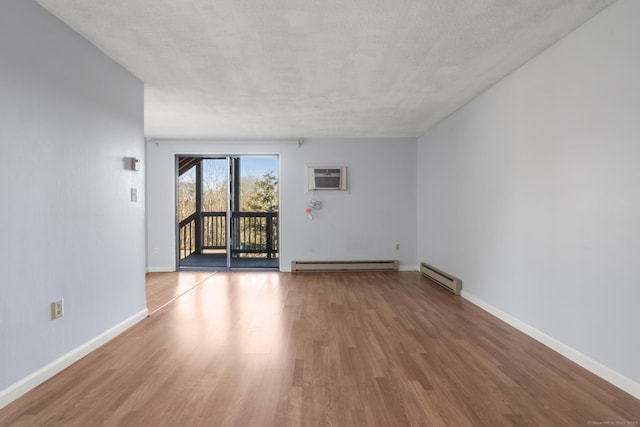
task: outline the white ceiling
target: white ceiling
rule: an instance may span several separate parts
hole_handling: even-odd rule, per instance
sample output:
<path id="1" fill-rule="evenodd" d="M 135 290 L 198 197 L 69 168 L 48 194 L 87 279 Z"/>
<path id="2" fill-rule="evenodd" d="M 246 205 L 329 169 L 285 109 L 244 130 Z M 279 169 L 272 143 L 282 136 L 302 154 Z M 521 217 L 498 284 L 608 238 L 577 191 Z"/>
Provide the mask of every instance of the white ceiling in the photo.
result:
<path id="1" fill-rule="evenodd" d="M 611 0 L 209 0 L 35 0 L 145 83 L 145 134 L 150 138 L 248 138 L 383 137 L 418 136 L 614 1 Z"/>

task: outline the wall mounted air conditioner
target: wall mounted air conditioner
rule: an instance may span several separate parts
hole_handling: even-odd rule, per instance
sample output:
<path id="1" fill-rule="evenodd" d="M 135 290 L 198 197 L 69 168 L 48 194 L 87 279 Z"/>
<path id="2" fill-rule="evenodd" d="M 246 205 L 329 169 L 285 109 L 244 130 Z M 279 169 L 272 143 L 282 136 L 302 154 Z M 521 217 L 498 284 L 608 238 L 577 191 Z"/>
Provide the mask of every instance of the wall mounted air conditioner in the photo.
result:
<path id="1" fill-rule="evenodd" d="M 308 186 L 308 190 L 347 190 L 347 166 L 325 166 L 321 167 L 313 166 L 308 168 L 308 174 L 307 178 Z"/>

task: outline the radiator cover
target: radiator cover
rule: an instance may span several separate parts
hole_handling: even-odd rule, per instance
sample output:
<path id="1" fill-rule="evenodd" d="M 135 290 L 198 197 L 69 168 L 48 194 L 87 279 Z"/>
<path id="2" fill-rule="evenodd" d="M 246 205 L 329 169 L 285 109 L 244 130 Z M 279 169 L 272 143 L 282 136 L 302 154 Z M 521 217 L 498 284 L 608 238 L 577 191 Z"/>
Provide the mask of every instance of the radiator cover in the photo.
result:
<path id="1" fill-rule="evenodd" d="M 450 274 L 436 268 L 426 263 L 422 262 L 421 265 L 420 270 L 422 274 L 457 295 L 461 295 L 462 283 L 462 279 L 457 278 Z"/>
<path id="2" fill-rule="evenodd" d="M 398 271 L 399 267 L 399 260 L 384 260 L 382 261 L 292 261 L 291 266 L 292 272 L 315 271 L 315 272 L 330 271 Z"/>

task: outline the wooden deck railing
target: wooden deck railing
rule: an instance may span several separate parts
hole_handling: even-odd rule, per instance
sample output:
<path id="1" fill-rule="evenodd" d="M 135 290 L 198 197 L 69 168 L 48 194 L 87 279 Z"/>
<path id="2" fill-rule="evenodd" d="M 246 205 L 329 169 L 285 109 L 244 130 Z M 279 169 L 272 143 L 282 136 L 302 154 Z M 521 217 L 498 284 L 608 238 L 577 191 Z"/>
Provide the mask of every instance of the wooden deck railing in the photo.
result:
<path id="1" fill-rule="evenodd" d="M 226 249 L 226 212 L 202 212 L 202 230 L 203 234 L 202 243 L 202 249 Z"/>
<path id="2" fill-rule="evenodd" d="M 231 252 L 233 257 L 242 254 L 264 254 L 268 258 L 277 257 L 279 240 L 278 235 L 278 212 L 233 212 L 231 224 Z M 185 258 L 195 252 L 200 252 L 204 249 L 226 249 L 226 212 L 203 212 L 199 214 L 195 213 L 180 222 L 179 229 L 180 259 Z"/>
<path id="3" fill-rule="evenodd" d="M 277 256 L 278 250 L 278 213 L 233 212 L 232 217 L 232 255 L 245 253 L 258 254 L 266 254 L 267 258 L 271 258 Z"/>
<path id="4" fill-rule="evenodd" d="M 180 259 L 184 259 L 196 251 L 196 223 L 197 215 L 194 213 L 181 221 L 179 224 L 179 247 Z"/>

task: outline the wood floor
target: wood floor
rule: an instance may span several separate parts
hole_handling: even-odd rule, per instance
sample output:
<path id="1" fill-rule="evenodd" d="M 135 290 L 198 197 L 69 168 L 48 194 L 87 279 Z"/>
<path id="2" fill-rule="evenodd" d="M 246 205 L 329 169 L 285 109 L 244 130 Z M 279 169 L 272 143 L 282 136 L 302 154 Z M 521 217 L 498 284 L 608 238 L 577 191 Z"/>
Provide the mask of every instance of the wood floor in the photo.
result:
<path id="1" fill-rule="evenodd" d="M 0 426 L 367 426 L 508 426 L 519 425 L 542 426 L 639 425 L 640 402 L 462 299 L 422 278 L 417 272 L 363 273 L 219 273 L 214 274 L 176 273 L 151 278 L 168 289 L 171 282 L 184 284 L 182 291 L 163 291 L 167 300 L 180 296 L 134 327 L 0 411 Z"/>
<path id="2" fill-rule="evenodd" d="M 147 308 L 150 314 L 154 314 L 158 310 L 190 291 L 207 279 L 213 276 L 214 272 L 182 272 L 178 273 L 147 273 L 146 278 L 146 294 Z"/>

